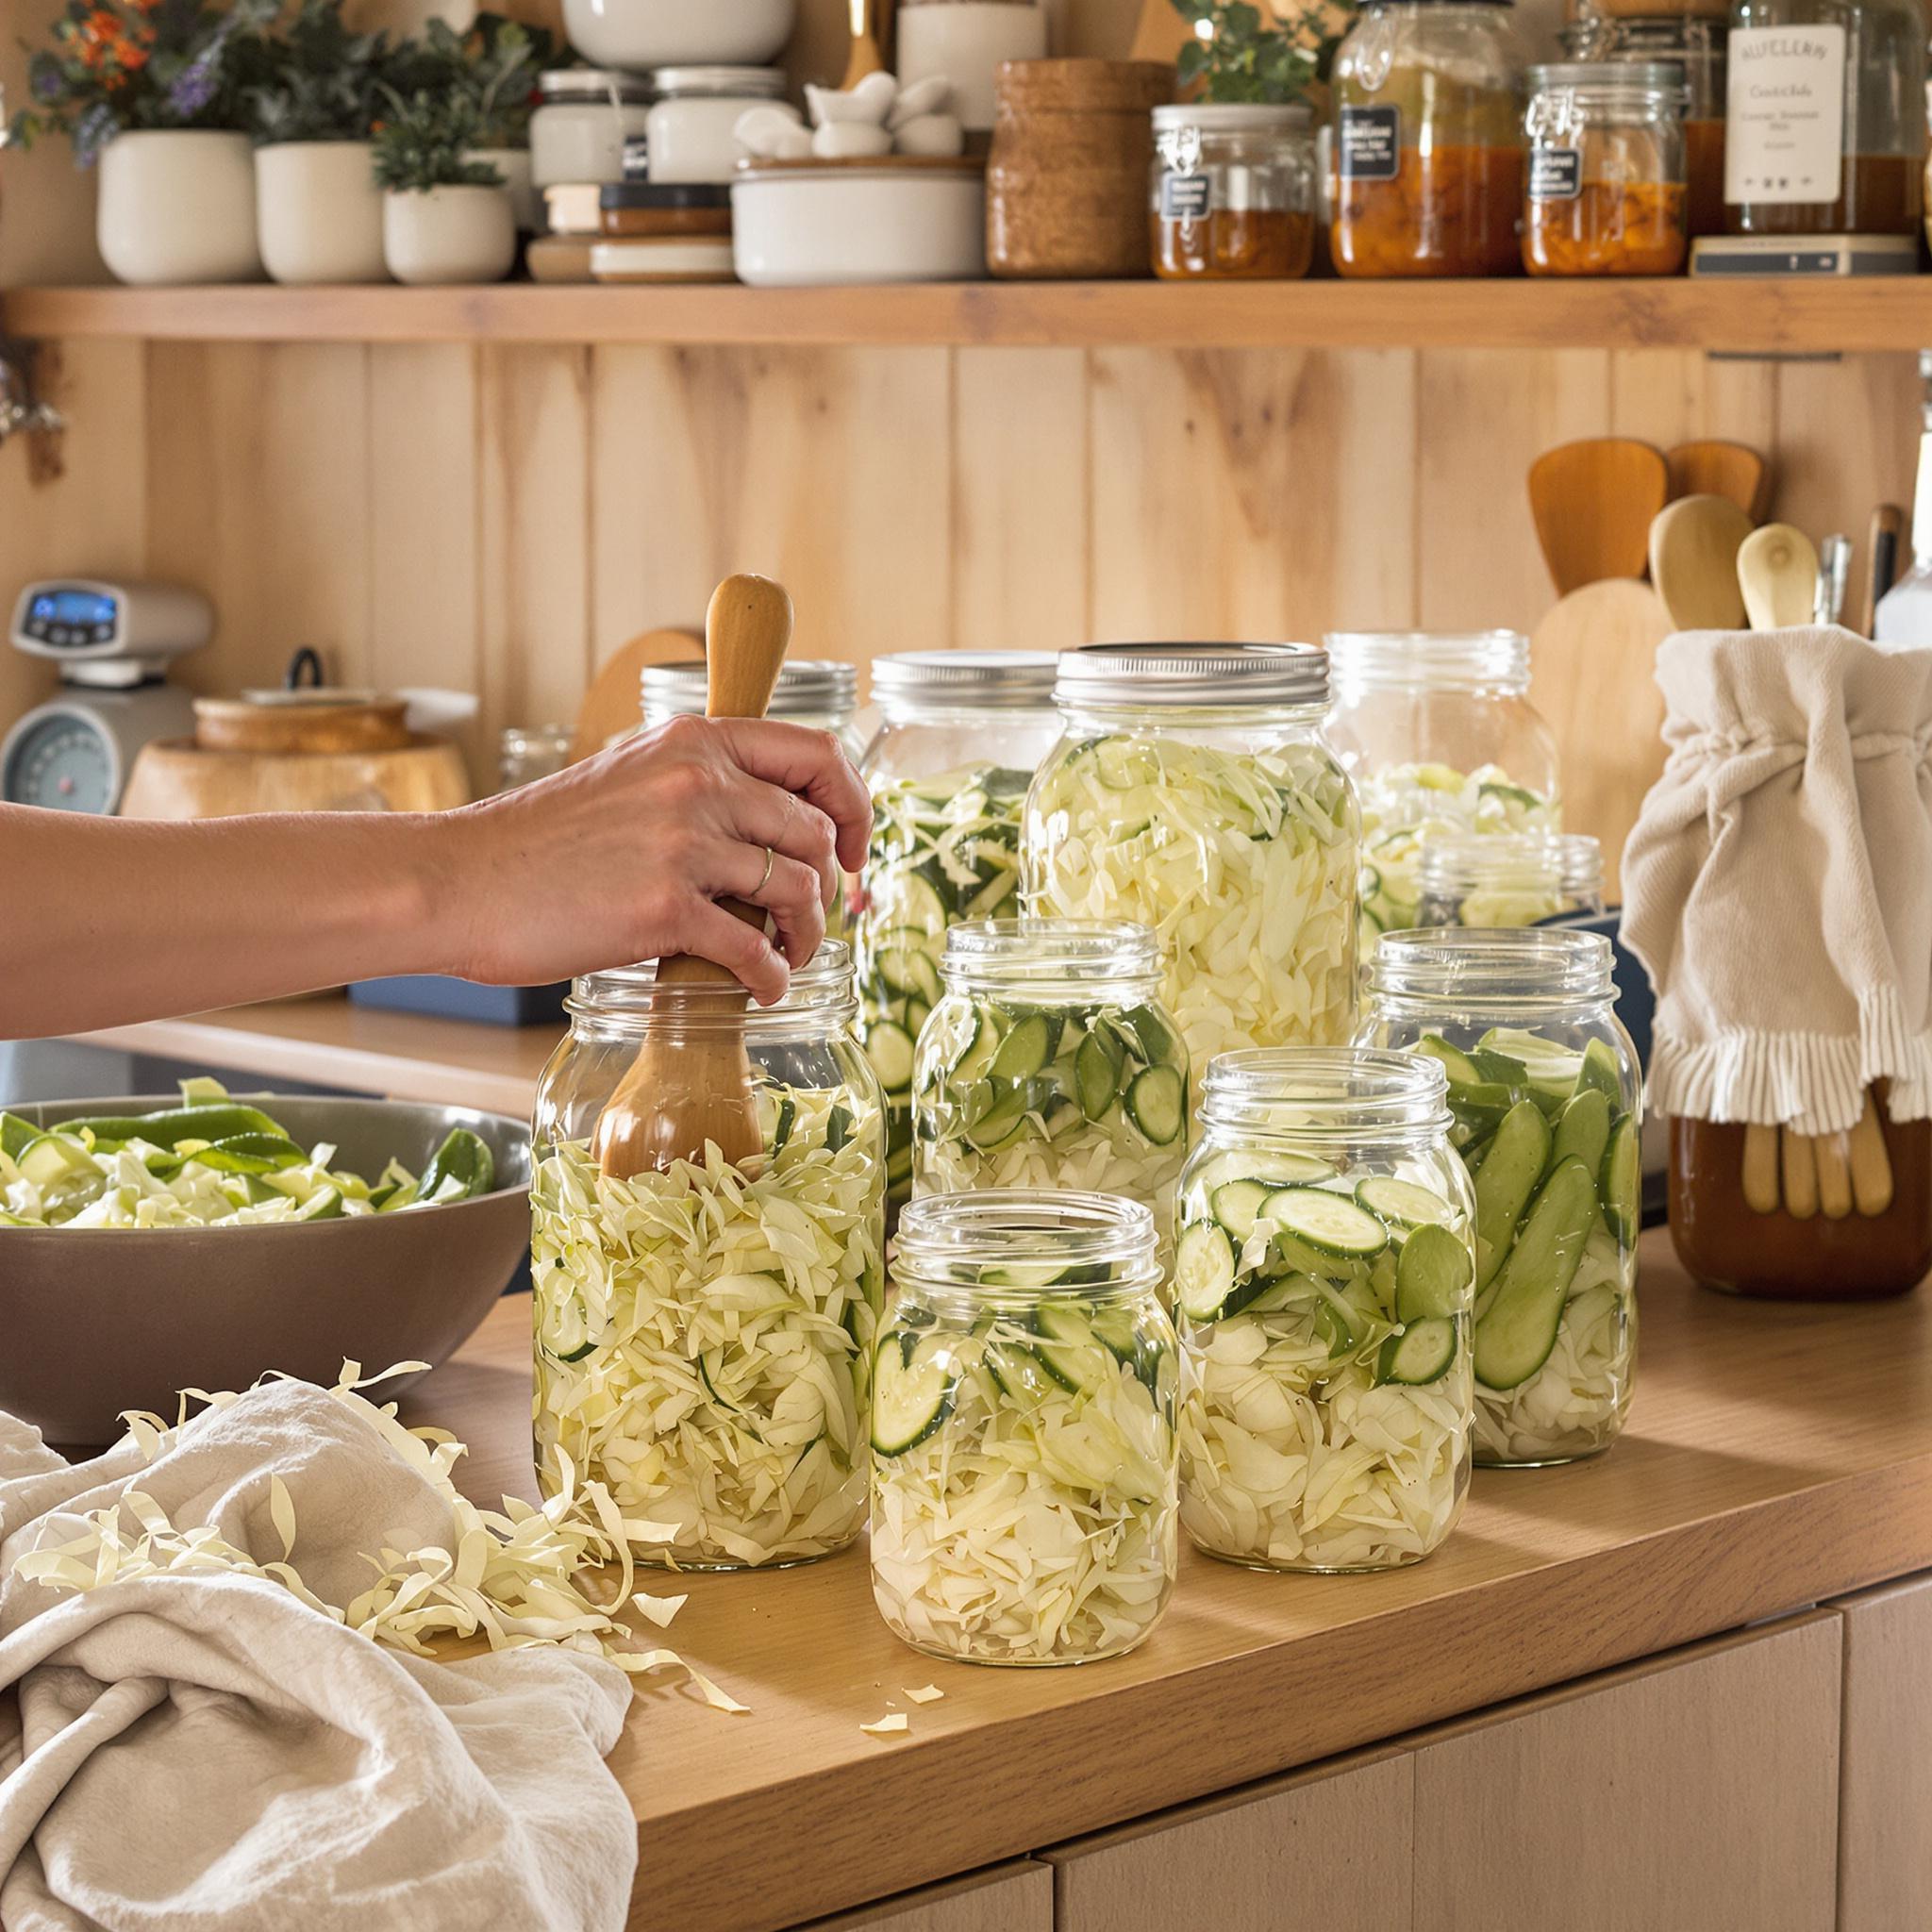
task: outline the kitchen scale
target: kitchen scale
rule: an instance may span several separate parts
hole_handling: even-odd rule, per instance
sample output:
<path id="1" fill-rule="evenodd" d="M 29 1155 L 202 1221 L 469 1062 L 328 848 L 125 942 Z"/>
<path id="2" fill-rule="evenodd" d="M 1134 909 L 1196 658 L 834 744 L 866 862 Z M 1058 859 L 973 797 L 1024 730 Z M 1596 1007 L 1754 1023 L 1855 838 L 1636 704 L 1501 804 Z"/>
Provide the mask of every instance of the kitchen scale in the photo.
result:
<path id="1" fill-rule="evenodd" d="M 0 741 L 0 800 L 106 816 L 115 811 L 137 754 L 151 740 L 192 735 L 194 721 L 190 694 L 165 682 L 165 666 L 175 657 L 208 641 L 214 618 L 208 600 L 192 591 L 156 584 L 62 579 L 28 584 L 14 608 L 9 641 L 25 654 L 56 662 L 64 688 L 60 695 L 23 716 Z"/>

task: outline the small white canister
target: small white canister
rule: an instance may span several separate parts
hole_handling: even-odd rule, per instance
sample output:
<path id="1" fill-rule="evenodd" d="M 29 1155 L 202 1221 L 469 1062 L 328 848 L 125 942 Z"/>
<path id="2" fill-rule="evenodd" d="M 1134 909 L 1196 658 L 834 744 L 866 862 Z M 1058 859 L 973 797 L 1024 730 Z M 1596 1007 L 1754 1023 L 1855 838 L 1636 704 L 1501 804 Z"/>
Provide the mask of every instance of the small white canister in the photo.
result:
<path id="1" fill-rule="evenodd" d="M 656 70 L 648 78 L 656 98 L 647 112 L 646 130 L 649 179 L 654 183 L 729 183 L 741 152 L 733 129 L 745 109 L 782 99 L 786 78 L 781 69 L 738 66 L 694 66 Z"/>
<path id="2" fill-rule="evenodd" d="M 621 182 L 624 178 L 625 140 L 645 134 L 650 88 L 644 77 L 609 69 L 555 69 L 540 76 L 541 102 L 531 117 L 529 138 L 533 186 L 539 191 L 559 184 Z"/>

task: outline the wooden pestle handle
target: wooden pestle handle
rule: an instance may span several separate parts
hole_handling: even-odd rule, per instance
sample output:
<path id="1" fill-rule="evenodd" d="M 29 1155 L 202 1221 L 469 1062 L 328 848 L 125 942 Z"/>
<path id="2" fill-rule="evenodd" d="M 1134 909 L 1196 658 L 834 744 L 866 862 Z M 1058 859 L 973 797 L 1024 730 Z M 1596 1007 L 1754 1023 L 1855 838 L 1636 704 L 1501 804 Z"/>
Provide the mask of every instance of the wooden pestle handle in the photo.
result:
<path id="1" fill-rule="evenodd" d="M 741 574 L 726 578 L 715 591 L 707 613 L 708 717 L 758 719 L 766 714 L 789 645 L 792 625 L 792 605 L 783 586 L 762 575 Z M 675 956 L 660 960 L 656 977 L 663 984 L 730 983 L 735 977 L 725 967 L 694 956 Z M 766 917 L 765 909 L 729 898 L 720 902 L 733 915 L 762 929 Z"/>

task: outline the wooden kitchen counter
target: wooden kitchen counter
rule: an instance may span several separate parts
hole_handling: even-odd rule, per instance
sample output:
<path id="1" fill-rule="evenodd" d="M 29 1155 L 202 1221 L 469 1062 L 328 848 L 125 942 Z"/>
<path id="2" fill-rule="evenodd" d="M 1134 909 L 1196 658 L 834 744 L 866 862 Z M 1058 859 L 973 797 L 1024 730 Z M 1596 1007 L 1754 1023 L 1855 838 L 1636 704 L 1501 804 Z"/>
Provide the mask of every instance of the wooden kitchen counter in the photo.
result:
<path id="1" fill-rule="evenodd" d="M 1561 1471 L 1477 1473 L 1463 1522 L 1443 1550 L 1415 1569 L 1372 1577 L 1307 1579 L 1254 1574 L 1185 1554 L 1172 1610 L 1146 1645 L 1127 1658 L 1072 1670 L 1003 1671 L 930 1661 L 890 1637 L 872 1607 L 863 1548 L 791 1572 L 649 1582 L 691 1597 L 663 1640 L 751 1707 L 736 1718 L 707 1708 L 673 1672 L 644 1682 L 612 1763 L 636 1804 L 641 1854 L 634 1924 L 691 1932 L 762 1932 L 941 1878 L 1932 1564 L 1932 1312 L 1924 1299 L 1840 1307 L 1739 1303 L 1690 1289 L 1660 1230 L 1644 1237 L 1641 1360 L 1630 1432 L 1606 1458 Z M 528 1492 L 528 1305 L 505 1301 L 468 1347 L 404 1404 L 408 1419 L 450 1427 L 473 1448 L 457 1477 L 477 1498 Z M 894 1708 L 909 1713 L 908 1736 L 874 1740 L 858 1728 Z M 922 1707 L 905 1694 L 930 1682 L 945 1697 Z"/>

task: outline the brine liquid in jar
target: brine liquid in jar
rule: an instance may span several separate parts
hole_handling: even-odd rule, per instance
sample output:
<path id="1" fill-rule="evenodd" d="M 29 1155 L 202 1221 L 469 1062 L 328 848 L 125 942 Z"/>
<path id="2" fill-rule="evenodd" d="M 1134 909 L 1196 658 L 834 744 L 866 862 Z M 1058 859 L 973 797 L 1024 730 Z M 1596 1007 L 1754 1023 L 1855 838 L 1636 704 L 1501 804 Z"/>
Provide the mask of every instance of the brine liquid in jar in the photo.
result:
<path id="1" fill-rule="evenodd" d="M 1162 279 L 1281 279 L 1304 276 L 1310 265 L 1315 227 L 1314 150 L 1311 111 L 1307 106 L 1198 103 L 1155 108 L 1156 158 L 1150 191 L 1150 228 L 1155 274 Z"/>

